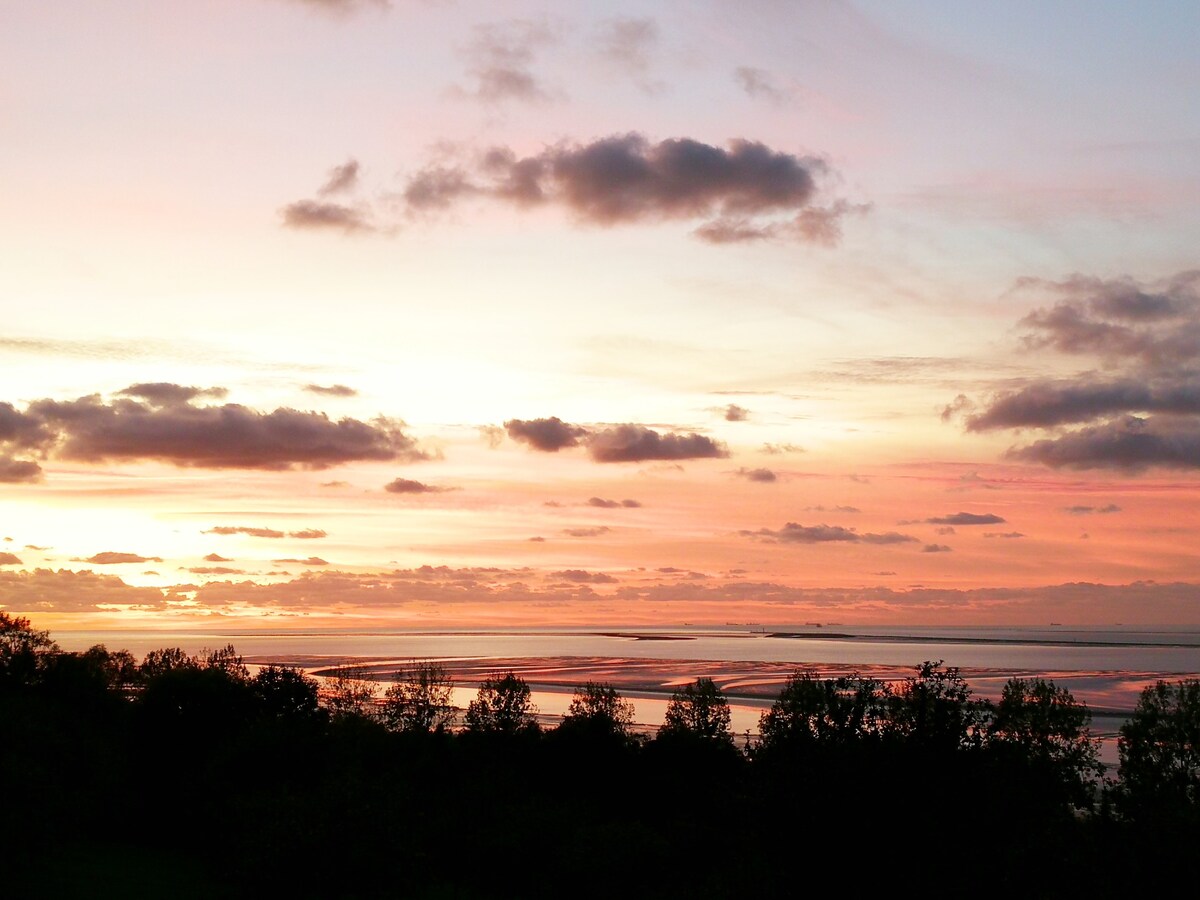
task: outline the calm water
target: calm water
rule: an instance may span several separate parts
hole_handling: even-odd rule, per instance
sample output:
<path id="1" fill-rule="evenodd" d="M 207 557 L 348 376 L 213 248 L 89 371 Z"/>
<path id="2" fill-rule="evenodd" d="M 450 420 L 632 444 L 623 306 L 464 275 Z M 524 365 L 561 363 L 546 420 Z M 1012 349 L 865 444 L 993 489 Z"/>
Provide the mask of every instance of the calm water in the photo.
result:
<path id="1" fill-rule="evenodd" d="M 59 631 L 53 635 L 64 649 L 77 650 L 99 643 L 141 654 L 162 646 L 180 646 L 191 653 L 232 643 L 244 656 L 350 656 L 404 658 L 602 656 L 673 660 L 748 661 L 853 665 L 913 665 L 931 658 L 965 669 L 990 669 L 1050 673 L 1089 672 L 1188 674 L 1200 672 L 1200 627 L 1150 629 L 1113 627 L 1098 629 L 835 627 L 776 626 L 763 633 L 746 629 L 540 629 L 465 631 L 344 630 L 340 629 L 265 632 L 256 630 L 168 631 Z M 805 637 L 775 637 L 780 632 L 800 633 Z"/>

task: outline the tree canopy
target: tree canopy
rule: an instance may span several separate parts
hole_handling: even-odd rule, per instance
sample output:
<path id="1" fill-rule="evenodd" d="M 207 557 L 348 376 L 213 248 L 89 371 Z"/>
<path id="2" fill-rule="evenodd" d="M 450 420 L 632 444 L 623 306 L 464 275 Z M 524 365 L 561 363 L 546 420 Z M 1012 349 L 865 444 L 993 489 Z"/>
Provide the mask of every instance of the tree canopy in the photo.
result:
<path id="1" fill-rule="evenodd" d="M 532 704 L 530 686 L 522 679 L 510 671 L 502 675 L 496 673 L 481 683 L 475 700 L 471 701 L 466 712 L 464 722 L 467 732 L 513 734 L 538 730 L 536 718 L 537 708 Z"/>
<path id="2" fill-rule="evenodd" d="M 668 704 L 663 725 L 659 729 L 658 736 L 670 738 L 680 737 L 697 738 L 716 743 L 726 743 L 732 745 L 731 718 L 728 702 L 719 688 L 711 678 L 701 677 L 675 691 Z"/>

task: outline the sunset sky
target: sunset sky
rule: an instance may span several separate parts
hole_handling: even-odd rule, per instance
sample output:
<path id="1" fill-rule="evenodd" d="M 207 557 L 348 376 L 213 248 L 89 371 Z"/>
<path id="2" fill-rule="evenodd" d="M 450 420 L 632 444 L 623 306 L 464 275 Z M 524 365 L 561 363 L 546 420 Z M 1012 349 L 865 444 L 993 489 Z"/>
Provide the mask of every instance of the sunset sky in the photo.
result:
<path id="1" fill-rule="evenodd" d="M 113 0 L 106 2 L 0 0 L 0 288 L 5 320 L 0 336 L 0 607 L 46 627 L 213 624 L 455 626 L 633 623 L 1200 623 L 1200 6 L 1192 2 L 869 0 L 548 3 L 451 0 Z"/>

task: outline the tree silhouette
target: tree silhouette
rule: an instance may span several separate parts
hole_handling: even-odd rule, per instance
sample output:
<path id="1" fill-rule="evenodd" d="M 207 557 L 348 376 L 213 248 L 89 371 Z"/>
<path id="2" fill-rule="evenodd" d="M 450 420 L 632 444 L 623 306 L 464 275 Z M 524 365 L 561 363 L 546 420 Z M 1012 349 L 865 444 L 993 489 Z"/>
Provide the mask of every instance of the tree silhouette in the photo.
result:
<path id="1" fill-rule="evenodd" d="M 340 719 L 362 717 L 369 717 L 376 694 L 376 684 L 362 676 L 366 673 L 362 668 L 354 666 L 340 666 L 330 671 L 324 685 L 323 696 L 325 704 L 334 716 Z"/>
<path id="2" fill-rule="evenodd" d="M 624 740 L 629 738 L 634 716 L 634 705 L 623 698 L 610 683 L 587 682 L 577 688 L 559 728 L 564 733 L 572 733 L 597 739 L 612 737 Z"/>
<path id="3" fill-rule="evenodd" d="M 1132 716 L 1121 728 L 1118 742 L 1121 789 L 1119 797 L 1127 813 L 1136 819 L 1157 816 L 1189 819 L 1200 825 L 1200 680 L 1192 679 L 1174 683 L 1159 681 L 1143 690 Z"/>
<path id="4" fill-rule="evenodd" d="M 730 727 L 731 716 L 727 700 L 711 678 L 702 677 L 674 692 L 668 704 L 664 722 L 658 732 L 659 738 L 697 738 L 716 743 L 733 745 L 733 739 Z"/>
<path id="5" fill-rule="evenodd" d="M 917 674 L 908 678 L 898 687 L 888 691 L 887 705 L 888 713 L 885 732 L 888 736 L 925 749 L 946 751 L 981 747 L 987 710 L 986 704 L 971 699 L 971 692 L 958 667 L 945 667 L 942 660 L 921 662 L 916 668 Z"/>
<path id="6" fill-rule="evenodd" d="M 319 687 L 316 680 L 295 668 L 272 665 L 268 665 L 261 668 L 251 681 L 252 687 L 262 713 L 269 717 L 285 719 L 302 719 L 315 717 L 319 709 Z"/>
<path id="7" fill-rule="evenodd" d="M 469 704 L 464 720 L 467 731 L 475 733 L 495 733 L 512 734 L 537 730 L 536 717 L 537 709 L 531 702 L 529 685 L 523 680 L 510 671 L 502 675 L 494 675 L 481 683 L 476 698 Z"/>
<path id="8" fill-rule="evenodd" d="M 385 723 L 390 729 L 403 732 L 418 732 L 427 733 L 442 730 L 453 722 L 456 710 L 452 702 L 453 684 L 444 667 L 434 663 L 422 663 L 395 673 L 395 683 L 385 691 L 381 715 Z"/>
<path id="9" fill-rule="evenodd" d="M 34 630 L 26 617 L 14 617 L 0 610 L 0 684 L 25 685 L 36 681 L 42 658 L 45 654 L 56 652 L 58 648 L 47 631 Z"/>
<path id="10" fill-rule="evenodd" d="M 988 749 L 1011 761 L 1019 760 L 1024 767 L 1042 771 L 1065 792 L 1069 801 L 1081 807 L 1090 805 L 1095 780 L 1104 772 L 1098 758 L 1099 742 L 1092 738 L 1088 729 L 1092 717 L 1087 706 L 1076 701 L 1069 691 L 1041 678 L 1023 679 L 1013 678 L 1006 683 L 992 720 L 985 731 Z"/>
<path id="11" fill-rule="evenodd" d="M 770 753 L 786 749 L 840 746 L 877 735 L 881 729 L 885 695 L 880 682 L 856 676 L 821 680 L 810 670 L 793 674 L 770 709 L 760 717 L 760 750 Z"/>

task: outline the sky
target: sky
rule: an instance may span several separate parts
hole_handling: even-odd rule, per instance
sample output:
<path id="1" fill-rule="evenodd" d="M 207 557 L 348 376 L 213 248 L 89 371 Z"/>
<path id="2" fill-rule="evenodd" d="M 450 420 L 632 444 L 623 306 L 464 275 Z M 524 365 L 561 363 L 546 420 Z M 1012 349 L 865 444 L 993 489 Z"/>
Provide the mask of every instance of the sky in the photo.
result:
<path id="1" fill-rule="evenodd" d="M 46 627 L 542 626 L 620 623 L 1200 624 L 1200 204 L 1200 8 L 1193 3 L 768 0 L 562 4 L 452 0 L 127 0 L 0 3 L 0 288 L 5 324 L 0 334 L 0 608 Z"/>

